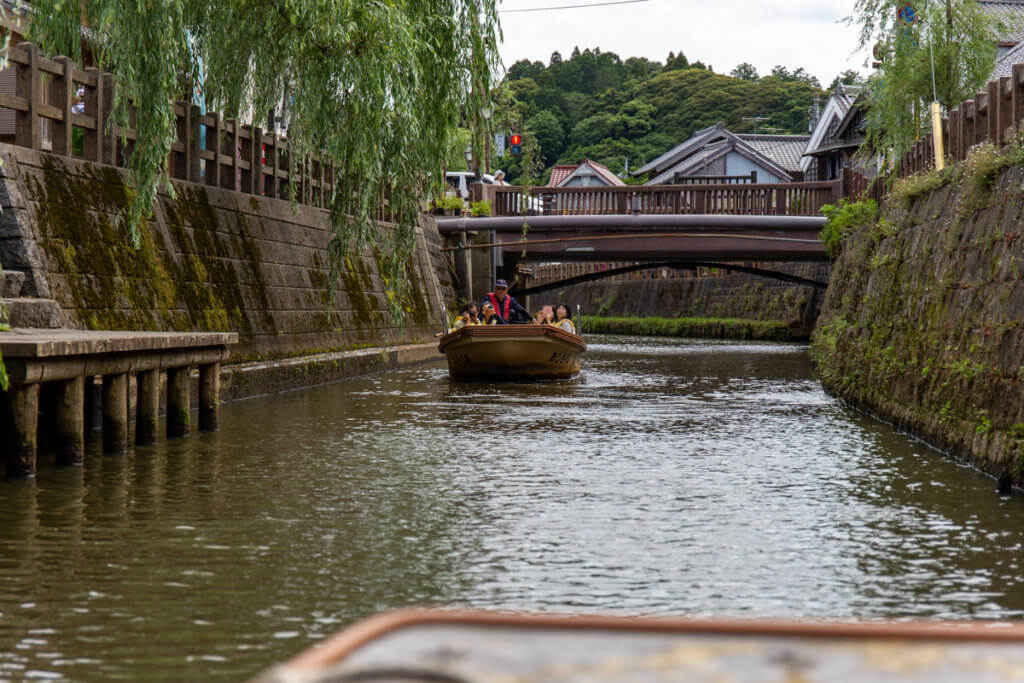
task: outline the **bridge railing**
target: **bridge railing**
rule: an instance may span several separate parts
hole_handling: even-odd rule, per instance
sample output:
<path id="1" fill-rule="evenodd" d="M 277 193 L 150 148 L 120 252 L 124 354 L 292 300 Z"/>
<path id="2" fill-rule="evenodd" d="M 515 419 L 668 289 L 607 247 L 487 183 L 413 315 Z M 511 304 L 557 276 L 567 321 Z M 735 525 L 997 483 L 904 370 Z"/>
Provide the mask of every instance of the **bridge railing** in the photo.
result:
<path id="1" fill-rule="evenodd" d="M 697 214 L 808 216 L 819 215 L 822 205 L 838 202 L 842 189 L 841 181 L 826 181 L 774 184 L 727 184 L 632 186 L 570 188 L 532 188 L 526 206 L 530 206 L 531 213 L 549 215 Z M 510 186 L 488 188 L 493 192 L 492 210 L 494 216 L 514 216 L 523 213 L 523 188 Z"/>

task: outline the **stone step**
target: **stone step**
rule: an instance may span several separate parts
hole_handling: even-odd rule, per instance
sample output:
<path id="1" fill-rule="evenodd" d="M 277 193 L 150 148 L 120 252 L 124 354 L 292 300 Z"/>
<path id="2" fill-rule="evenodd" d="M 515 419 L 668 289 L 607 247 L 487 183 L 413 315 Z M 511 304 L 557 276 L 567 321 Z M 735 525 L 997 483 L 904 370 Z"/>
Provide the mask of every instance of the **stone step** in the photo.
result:
<path id="1" fill-rule="evenodd" d="M 30 298 L 19 298 L 0 298 L 0 304 L 6 309 L 7 317 L 6 321 L 11 327 L 49 329 L 63 328 L 68 326 L 64 312 L 56 301 L 52 299 Z"/>
<path id="2" fill-rule="evenodd" d="M 3 270 L 0 279 L 0 298 L 16 298 L 20 296 L 23 284 L 26 276 L 24 272 Z"/>

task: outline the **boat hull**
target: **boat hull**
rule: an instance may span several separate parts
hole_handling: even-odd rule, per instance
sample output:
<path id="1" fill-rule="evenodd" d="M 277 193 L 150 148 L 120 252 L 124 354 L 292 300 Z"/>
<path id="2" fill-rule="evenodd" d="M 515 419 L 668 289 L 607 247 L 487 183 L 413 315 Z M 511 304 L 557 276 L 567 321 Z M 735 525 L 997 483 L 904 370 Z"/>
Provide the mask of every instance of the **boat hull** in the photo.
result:
<path id="1" fill-rule="evenodd" d="M 560 379 L 569 378 L 580 372 L 579 357 L 586 349 L 586 345 L 579 336 L 551 326 L 533 325 L 501 325 L 497 326 L 467 326 L 443 336 L 438 349 L 447 356 L 450 376 L 456 379 Z"/>

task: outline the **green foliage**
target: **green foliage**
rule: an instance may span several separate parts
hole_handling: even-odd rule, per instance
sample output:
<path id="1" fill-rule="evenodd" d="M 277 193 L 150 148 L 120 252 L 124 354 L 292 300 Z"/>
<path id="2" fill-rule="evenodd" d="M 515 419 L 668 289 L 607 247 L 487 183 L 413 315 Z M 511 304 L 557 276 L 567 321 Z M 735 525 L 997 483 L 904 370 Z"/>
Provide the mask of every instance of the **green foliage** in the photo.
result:
<path id="1" fill-rule="evenodd" d="M 565 147 L 565 133 L 557 116 L 549 110 L 541 110 L 526 122 L 525 127 L 535 136 L 540 149 L 540 153 L 546 165 L 554 162 Z"/>
<path id="2" fill-rule="evenodd" d="M 475 217 L 487 216 L 491 216 L 491 204 L 489 200 L 482 200 L 475 202 L 471 202 L 470 207 L 471 215 Z"/>
<path id="3" fill-rule="evenodd" d="M 952 178 L 954 172 L 950 166 L 941 171 L 934 169 L 914 174 L 910 176 L 896 180 L 887 196 L 891 200 L 900 202 L 908 209 L 911 202 L 918 197 L 923 196 L 948 184 Z"/>
<path id="4" fill-rule="evenodd" d="M 723 338 L 731 339 L 790 340 L 793 332 L 785 322 L 726 318 L 688 318 L 583 316 L 582 327 L 587 333 L 600 334 L 626 334 L 650 336 Z"/>
<path id="5" fill-rule="evenodd" d="M 128 101 L 135 101 L 137 138 L 129 163 L 136 191 L 123 218 L 136 244 L 140 225 L 148 217 L 159 186 L 165 180 L 166 162 L 175 134 L 173 102 L 187 95 L 200 82 L 207 106 L 227 117 L 246 118 L 249 112 L 264 112 L 285 103 L 290 157 L 297 161 L 314 153 L 332 162 L 335 173 L 331 202 L 329 248 L 333 284 L 341 280 L 347 253 L 361 254 L 371 244 L 379 249 L 392 314 L 400 321 L 420 204 L 440 189 L 442 165 L 460 120 L 478 142 L 487 131 L 484 113 L 497 63 L 495 0 L 390 0 L 386 2 L 350 2 L 346 0 L 274 0 L 259 4 L 244 0 L 171 0 L 143 3 L 126 0 L 94 0 L 85 3 L 43 0 L 33 3 L 32 37 L 49 53 L 81 55 L 81 24 L 93 27 L 96 37 L 91 48 L 100 66 L 117 74 L 114 120 L 117 125 L 128 124 Z M 380 231 L 375 220 L 381 196 L 388 196 L 396 228 Z"/>
<path id="6" fill-rule="evenodd" d="M 434 201 L 438 209 L 448 210 L 461 211 L 465 208 L 465 202 L 461 197 L 455 196 L 443 196 Z"/>
<path id="7" fill-rule="evenodd" d="M 933 60 L 935 95 L 943 107 L 948 109 L 973 96 L 986 82 L 994 67 L 997 50 L 997 30 L 1004 31 L 1011 27 L 1001 26 L 973 0 L 951 0 L 945 3 L 931 3 L 915 6 L 921 19 L 920 23 L 908 28 L 898 20 L 898 8 L 906 3 L 901 0 L 856 0 L 853 14 L 846 22 L 860 25 L 859 48 L 866 48 L 878 43 L 885 54 L 881 67 L 869 81 L 867 149 L 891 153 L 893 166 L 898 166 L 901 156 L 931 125 L 927 103 L 933 100 Z"/>
<path id="8" fill-rule="evenodd" d="M 878 206 L 874 199 L 852 202 L 842 197 L 837 205 L 827 204 L 820 209 L 827 220 L 821 232 L 821 237 L 829 257 L 835 260 L 841 252 L 843 239 L 851 234 L 854 229 L 876 222 L 878 217 Z"/>
<path id="9" fill-rule="evenodd" d="M 730 73 L 730 76 L 743 80 L 755 82 L 761 79 L 756 68 L 751 64 L 747 62 L 743 62 L 735 67 Z"/>
<path id="10" fill-rule="evenodd" d="M 500 109 L 516 112 L 518 122 L 536 134 L 544 167 L 549 168 L 555 163 L 578 163 L 585 157 L 608 166 L 615 174 L 623 171 L 627 161 L 633 170 L 690 137 L 695 131 L 722 121 L 734 132 L 754 132 L 754 123 L 744 120 L 753 117 L 768 117 L 761 125 L 785 133 L 799 134 L 807 132 L 808 112 L 815 96 L 825 95 L 814 79 L 801 68 L 776 67 L 772 76 L 756 79 L 756 70 L 739 69 L 738 78 L 717 74 L 698 62 L 690 62 L 682 53 L 670 54 L 665 65 L 642 58 L 619 59 L 615 54 L 596 50 L 575 51 L 568 61 L 556 52 L 547 67 L 539 62 L 519 61 L 510 68 L 505 86 L 499 90 L 506 100 Z M 521 175 L 517 160 L 497 160 L 513 183 Z"/>

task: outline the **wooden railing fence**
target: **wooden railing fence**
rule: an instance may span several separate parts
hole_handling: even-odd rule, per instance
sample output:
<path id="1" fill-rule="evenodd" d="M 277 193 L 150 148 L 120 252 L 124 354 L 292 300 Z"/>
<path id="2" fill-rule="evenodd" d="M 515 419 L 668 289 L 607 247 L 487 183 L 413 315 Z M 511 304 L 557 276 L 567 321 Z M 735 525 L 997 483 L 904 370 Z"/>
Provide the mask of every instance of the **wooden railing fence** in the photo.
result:
<path id="1" fill-rule="evenodd" d="M 818 216 L 822 205 L 839 201 L 841 181 L 773 184 L 671 185 L 568 188 L 532 188 L 527 206 L 535 213 L 546 215 L 679 214 L 778 215 L 787 216 Z M 493 187 L 492 213 L 496 216 L 510 216 L 522 214 L 524 188 L 516 187 Z"/>
<path id="2" fill-rule="evenodd" d="M 1024 64 L 1014 64 L 1010 75 L 990 81 L 983 92 L 978 92 L 974 98 L 952 108 L 942 122 L 943 148 L 946 156 L 954 161 L 964 161 L 971 147 L 980 143 L 989 142 L 998 147 L 1010 142 L 1024 120 Z M 902 156 L 899 173 L 903 177 L 934 168 L 934 133 L 928 133 Z"/>
<path id="3" fill-rule="evenodd" d="M 16 95 L 0 94 L 0 108 L 14 109 L 16 122 L 15 145 L 114 166 L 124 166 L 137 136 L 133 127 L 123 131 L 109 122 L 114 96 L 114 75 L 95 68 L 80 70 L 69 57 L 44 58 L 33 43 L 21 43 L 9 49 L 8 60 L 16 70 Z M 189 102 L 177 102 L 175 106 L 177 140 L 173 143 L 168 166 L 169 175 L 173 178 L 265 197 L 291 199 L 293 191 L 299 203 L 319 207 L 328 207 L 334 175 L 332 165 L 314 157 L 295 159 L 285 138 L 233 119 L 225 120 L 215 112 L 202 113 L 199 107 Z M 83 141 L 80 150 L 73 149 L 73 130 L 81 128 Z M 136 120 L 134 109 L 129 120 Z M 381 217 L 386 203 L 382 201 Z"/>

